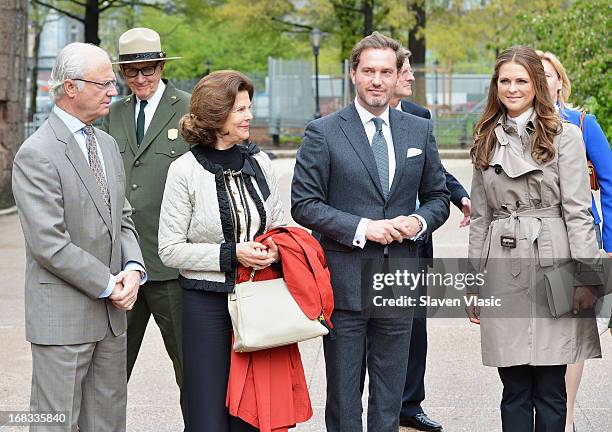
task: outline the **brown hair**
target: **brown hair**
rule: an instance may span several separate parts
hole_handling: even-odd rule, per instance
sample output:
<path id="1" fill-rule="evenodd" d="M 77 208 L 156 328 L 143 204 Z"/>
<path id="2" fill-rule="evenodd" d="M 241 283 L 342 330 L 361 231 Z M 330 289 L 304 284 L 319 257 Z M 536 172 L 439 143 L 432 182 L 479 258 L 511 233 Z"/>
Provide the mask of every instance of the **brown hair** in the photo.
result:
<path id="1" fill-rule="evenodd" d="M 406 57 L 405 50 L 398 41 L 375 31 L 370 35 L 360 40 L 353 48 L 351 55 L 351 68 L 355 71 L 357 70 L 360 60 L 361 53 L 367 49 L 390 49 L 394 51 L 396 55 L 396 66 L 398 71 L 400 70 L 404 63 Z"/>
<path id="2" fill-rule="evenodd" d="M 180 119 L 179 126 L 181 134 L 187 143 L 214 147 L 225 123 L 234 105 L 237 94 L 242 91 L 247 91 L 252 101 L 254 88 L 250 79 L 240 72 L 232 70 L 222 70 L 213 72 L 200 80 L 194 89 L 190 103 L 189 112 Z"/>
<path id="3" fill-rule="evenodd" d="M 542 61 L 549 61 L 557 73 L 558 77 L 562 84 L 562 88 L 558 93 L 558 102 L 560 107 L 563 108 L 565 104 L 568 100 L 571 94 L 571 83 L 567 74 L 566 70 L 562 64 L 559 60 L 553 53 L 549 52 L 544 52 L 540 50 L 536 50 L 536 52 Z"/>
<path id="4" fill-rule="evenodd" d="M 547 82 L 541 60 L 533 49 L 525 46 L 514 46 L 502 52 L 497 58 L 489 86 L 487 100 L 484 112 L 475 127 L 473 136 L 474 142 L 470 150 L 470 156 L 477 169 L 486 170 L 497 141 L 495 130 L 500 116 L 507 115 L 507 110 L 500 100 L 497 88 L 500 68 L 503 64 L 511 62 L 521 65 L 526 69 L 533 84 L 535 92 L 534 102 L 535 120 L 535 131 L 533 137 L 531 154 L 536 161 L 543 163 L 550 161 L 555 155 L 553 138 L 561 132 L 561 122 L 549 94 Z"/>
<path id="5" fill-rule="evenodd" d="M 408 49 L 402 46 L 401 51 L 404 56 L 404 61 L 412 56 L 412 52 Z M 403 67 L 403 64 L 402 65 Z"/>

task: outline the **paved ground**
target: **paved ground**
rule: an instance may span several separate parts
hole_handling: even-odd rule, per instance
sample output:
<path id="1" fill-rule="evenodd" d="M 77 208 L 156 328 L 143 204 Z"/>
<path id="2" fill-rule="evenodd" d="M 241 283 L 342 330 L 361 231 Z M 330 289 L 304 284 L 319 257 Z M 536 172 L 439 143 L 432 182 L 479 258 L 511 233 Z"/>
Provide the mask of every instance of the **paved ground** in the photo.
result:
<path id="1" fill-rule="evenodd" d="M 444 423 L 445 431 L 488 432 L 501 430 L 499 419 L 500 383 L 495 369 L 482 366 L 480 356 L 479 332 L 477 327 L 462 319 L 429 320 L 429 351 L 426 381 L 427 399 L 424 406 L 429 416 Z M 29 345 L 24 340 L 23 284 L 24 260 L 23 241 L 17 216 L 0 216 L 0 410 L 23 410 L 28 406 L 31 369 Z M 178 404 L 178 392 L 173 381 L 171 364 L 164 351 L 160 334 L 153 323 L 149 328 L 129 386 L 128 417 L 128 432 L 171 432 L 183 430 Z M 601 339 L 605 359 L 588 361 L 577 403 L 577 427 L 582 432 L 609 431 L 612 420 L 612 337 L 606 335 Z M 320 432 L 325 430 L 323 416 L 325 397 L 324 362 L 320 340 L 302 344 L 301 349 L 315 414 L 313 419 L 297 428 L 299 432 Z M 450 221 L 435 234 L 436 257 L 461 257 L 467 254 L 467 230 L 458 229 L 459 212 L 453 207 Z M 280 181 L 282 195 L 288 207 L 293 160 L 283 159 L 274 162 Z M 468 160 L 445 160 L 446 168 L 456 175 L 464 185 L 469 186 L 471 170 Z M 0 428 L 3 431 L 24 431 L 24 428 Z"/>

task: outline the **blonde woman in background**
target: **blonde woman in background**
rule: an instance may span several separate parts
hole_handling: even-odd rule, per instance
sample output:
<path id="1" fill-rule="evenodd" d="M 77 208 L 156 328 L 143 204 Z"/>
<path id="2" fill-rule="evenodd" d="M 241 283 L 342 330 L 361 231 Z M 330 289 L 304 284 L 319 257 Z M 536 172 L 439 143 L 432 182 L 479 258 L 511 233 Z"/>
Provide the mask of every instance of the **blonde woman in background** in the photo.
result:
<path id="1" fill-rule="evenodd" d="M 604 249 L 610 256 L 612 253 L 612 151 L 604 133 L 594 116 L 589 114 L 583 115 L 582 111 L 568 107 L 566 103 L 571 93 L 571 83 L 564 67 L 557 57 L 549 52 L 537 51 L 542 62 L 545 72 L 551 98 L 561 117 L 580 127 L 582 115 L 582 132 L 587 158 L 592 162 L 595 169 L 600 187 L 600 195 L 602 214 L 601 219 L 594 199 L 592 195 L 592 212 L 594 220 L 594 227 L 600 248 Z M 574 406 L 581 379 L 585 362 L 581 361 L 576 363 L 568 365 L 566 374 L 567 408 L 566 432 L 576 432 L 574 421 Z M 601 222 L 603 226 L 603 231 L 600 227 Z"/>

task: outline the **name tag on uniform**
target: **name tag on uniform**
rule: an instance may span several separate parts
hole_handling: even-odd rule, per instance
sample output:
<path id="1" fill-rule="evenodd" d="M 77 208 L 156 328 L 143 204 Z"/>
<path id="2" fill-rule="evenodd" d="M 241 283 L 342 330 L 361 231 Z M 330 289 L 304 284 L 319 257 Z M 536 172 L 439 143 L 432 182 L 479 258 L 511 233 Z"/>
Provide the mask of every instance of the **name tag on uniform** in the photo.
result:
<path id="1" fill-rule="evenodd" d="M 178 130 L 175 128 L 171 129 L 170 128 L 167 132 L 167 136 L 169 140 L 176 140 L 178 136 Z"/>

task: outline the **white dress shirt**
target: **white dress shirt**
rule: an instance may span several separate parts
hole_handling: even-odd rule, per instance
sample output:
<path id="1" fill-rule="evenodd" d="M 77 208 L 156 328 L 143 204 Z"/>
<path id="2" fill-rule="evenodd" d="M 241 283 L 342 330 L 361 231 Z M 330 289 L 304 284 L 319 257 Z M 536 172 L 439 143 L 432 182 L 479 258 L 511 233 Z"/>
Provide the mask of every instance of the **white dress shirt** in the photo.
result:
<path id="1" fill-rule="evenodd" d="M 53 112 L 59 117 L 71 132 L 83 154 L 88 165 L 90 165 L 88 153 L 86 145 L 86 137 L 84 129 L 86 125 L 82 121 L 55 105 L 53 108 Z M 96 139 L 96 149 L 106 180 L 107 178 L 106 173 L 106 169 L 100 146 L 98 145 Z"/>
<path id="2" fill-rule="evenodd" d="M 147 100 L 147 104 L 144 109 L 145 118 L 144 129 L 144 134 L 145 134 L 151 122 L 155 112 L 165 90 L 166 86 L 164 82 L 160 79 L 158 87 L 155 93 Z M 137 120 L 140 109 L 140 99 L 136 96 L 135 112 L 134 116 L 135 128 L 137 125 Z"/>

